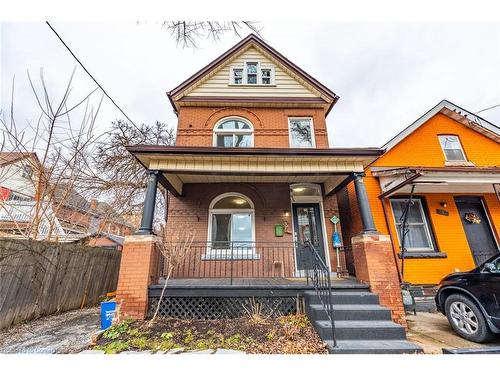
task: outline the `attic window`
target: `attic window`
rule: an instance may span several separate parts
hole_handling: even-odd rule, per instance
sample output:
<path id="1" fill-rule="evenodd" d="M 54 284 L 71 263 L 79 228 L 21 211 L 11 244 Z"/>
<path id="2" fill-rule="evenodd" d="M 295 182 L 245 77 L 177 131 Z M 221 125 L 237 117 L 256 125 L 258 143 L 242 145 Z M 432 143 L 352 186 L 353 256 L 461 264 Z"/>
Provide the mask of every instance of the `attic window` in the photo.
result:
<path id="1" fill-rule="evenodd" d="M 460 162 L 467 161 L 464 151 L 463 151 L 459 137 L 455 135 L 439 135 L 438 137 L 442 149 L 445 156 L 446 161 L 453 162 Z"/>
<path id="2" fill-rule="evenodd" d="M 274 69 L 271 67 L 261 67 L 260 62 L 250 61 L 249 62 L 245 62 L 243 66 L 232 67 L 231 70 L 230 84 L 237 85 L 272 85 L 274 82 Z"/>

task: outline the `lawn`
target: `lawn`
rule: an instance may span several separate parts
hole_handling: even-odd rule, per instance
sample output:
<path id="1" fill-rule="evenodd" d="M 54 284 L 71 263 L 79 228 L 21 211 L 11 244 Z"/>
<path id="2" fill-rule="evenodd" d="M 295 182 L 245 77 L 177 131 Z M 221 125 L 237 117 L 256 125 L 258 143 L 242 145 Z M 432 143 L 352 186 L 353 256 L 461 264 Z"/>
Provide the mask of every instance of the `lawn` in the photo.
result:
<path id="1" fill-rule="evenodd" d="M 108 328 L 93 348 L 110 354 L 125 351 L 142 351 L 149 350 L 153 352 L 171 350 L 177 348 L 182 348 L 186 350 L 229 349 L 243 351 L 247 353 L 264 354 L 327 354 L 326 346 L 314 330 L 306 316 L 301 314 L 270 318 L 245 317 L 234 319 L 204 320 L 186 320 L 171 318 L 157 318 L 152 325 L 147 321 L 135 321 L 127 320 Z"/>

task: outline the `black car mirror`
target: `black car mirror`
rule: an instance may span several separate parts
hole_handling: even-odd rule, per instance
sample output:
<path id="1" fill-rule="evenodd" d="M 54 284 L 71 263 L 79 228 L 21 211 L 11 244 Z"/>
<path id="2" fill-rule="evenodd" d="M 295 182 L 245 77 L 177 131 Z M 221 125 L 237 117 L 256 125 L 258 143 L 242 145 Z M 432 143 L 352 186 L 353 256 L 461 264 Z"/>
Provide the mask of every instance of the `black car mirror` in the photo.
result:
<path id="1" fill-rule="evenodd" d="M 497 271 L 497 269 L 494 263 L 485 263 L 483 269 L 485 271 L 492 273 L 496 273 Z"/>

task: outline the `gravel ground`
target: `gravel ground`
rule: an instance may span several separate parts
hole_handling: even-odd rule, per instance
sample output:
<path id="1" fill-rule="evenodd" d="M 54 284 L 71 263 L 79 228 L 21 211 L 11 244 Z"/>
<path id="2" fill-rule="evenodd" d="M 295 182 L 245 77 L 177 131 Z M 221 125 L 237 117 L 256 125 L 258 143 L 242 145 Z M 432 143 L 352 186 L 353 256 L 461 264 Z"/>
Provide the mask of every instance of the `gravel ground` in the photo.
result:
<path id="1" fill-rule="evenodd" d="M 79 352 L 87 348 L 90 341 L 91 335 L 99 329 L 100 320 L 98 307 L 72 311 L 45 317 L 23 324 L 18 325 L 8 329 L 0 331 L 0 353 L 74 353 Z"/>

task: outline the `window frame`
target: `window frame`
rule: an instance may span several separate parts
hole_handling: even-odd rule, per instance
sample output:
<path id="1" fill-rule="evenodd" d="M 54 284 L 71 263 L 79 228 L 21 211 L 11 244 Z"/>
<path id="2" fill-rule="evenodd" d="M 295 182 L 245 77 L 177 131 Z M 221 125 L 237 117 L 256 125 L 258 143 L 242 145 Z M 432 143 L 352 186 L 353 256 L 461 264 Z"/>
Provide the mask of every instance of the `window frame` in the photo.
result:
<path id="1" fill-rule="evenodd" d="M 437 135 L 438 139 L 438 142 L 444 156 L 445 162 L 452 163 L 464 163 L 468 162 L 468 159 L 463 147 L 461 140 L 459 136 L 460 135 L 452 134 L 439 134 Z M 455 137 L 458 141 L 459 148 L 462 154 L 463 158 L 462 160 L 450 160 L 448 159 L 444 148 L 441 142 L 441 137 Z"/>
<path id="2" fill-rule="evenodd" d="M 411 248 L 407 247 L 406 250 L 408 252 L 419 253 L 434 253 L 439 251 L 437 245 L 434 234 L 434 232 L 430 218 L 430 213 L 426 204 L 424 197 L 417 196 L 413 196 L 412 199 L 414 201 L 418 201 L 420 209 L 419 209 L 423 222 L 426 235 L 431 248 L 413 247 Z M 396 217 L 393 205 L 393 201 L 398 201 L 407 202 L 409 198 L 408 196 L 396 196 L 389 198 L 390 206 L 397 237 L 398 241 L 399 248 L 401 249 L 401 237 L 400 228 L 397 221 L 400 219 Z"/>
<path id="3" fill-rule="evenodd" d="M 230 116 L 231 117 L 226 117 L 216 122 L 213 129 L 213 144 L 212 142 L 213 147 L 226 148 L 230 147 L 218 146 L 217 143 L 217 135 L 226 135 L 233 134 L 233 144 L 230 148 L 247 148 L 254 147 L 254 127 L 252 123 L 248 120 L 242 117 Z M 243 122 L 248 125 L 251 129 L 243 129 L 239 130 L 231 129 L 218 129 L 219 126 L 228 121 L 238 121 Z M 250 145 L 247 147 L 235 147 L 235 135 L 251 135 Z"/>
<path id="4" fill-rule="evenodd" d="M 250 87 L 259 86 L 265 86 L 263 87 L 275 86 L 275 67 L 270 65 L 262 65 L 260 61 L 256 60 L 245 60 L 242 65 L 234 65 L 230 67 L 229 85 L 238 86 L 252 86 Z M 257 72 L 256 74 L 257 78 L 256 83 L 248 83 L 247 64 L 257 64 Z M 264 84 L 262 78 L 262 70 L 270 70 L 270 84 Z M 242 69 L 242 83 L 236 83 L 234 77 L 234 73 L 235 69 Z"/>
<path id="5" fill-rule="evenodd" d="M 291 124 L 292 120 L 309 120 L 310 122 L 311 134 L 312 146 L 310 147 L 298 147 L 300 148 L 307 149 L 311 148 L 316 148 L 316 144 L 314 128 L 313 117 L 311 116 L 291 116 L 289 117 L 288 118 L 288 123 L 289 143 L 289 147 L 292 148 L 297 148 L 292 145 L 293 143 L 293 139 L 292 135 Z"/>
<path id="6" fill-rule="evenodd" d="M 203 260 L 225 260 L 260 259 L 260 256 L 256 253 L 255 242 L 255 207 L 253 201 L 247 196 L 243 194 L 235 192 L 228 192 L 216 196 L 209 205 L 208 214 L 207 243 L 206 252 L 202 257 Z M 212 248 L 212 236 L 213 214 L 231 214 L 231 216 L 237 214 L 251 214 L 252 238 L 249 242 L 249 246 L 240 248 L 236 250 L 236 253 L 232 252 L 231 249 L 221 248 Z M 250 204 L 251 208 L 241 209 L 236 208 L 232 209 L 214 209 L 213 207 L 221 200 L 227 197 L 238 197 L 245 200 Z M 234 242 L 231 239 L 230 243 Z"/>

